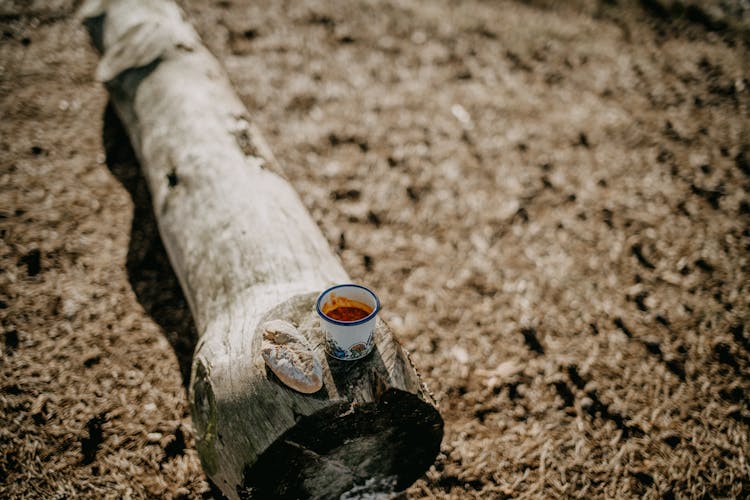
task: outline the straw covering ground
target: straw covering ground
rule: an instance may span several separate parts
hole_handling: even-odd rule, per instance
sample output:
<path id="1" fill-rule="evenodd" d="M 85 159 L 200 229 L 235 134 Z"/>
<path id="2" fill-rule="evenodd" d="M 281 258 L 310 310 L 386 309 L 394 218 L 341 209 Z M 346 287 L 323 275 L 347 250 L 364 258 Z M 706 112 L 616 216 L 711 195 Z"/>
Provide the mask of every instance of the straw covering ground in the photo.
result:
<path id="1" fill-rule="evenodd" d="M 410 497 L 661 497 L 742 496 L 750 493 L 750 324 L 750 6 L 744 1 L 686 3 L 650 0 L 488 2 L 412 1 L 259 2 L 198 0 L 181 2 L 209 48 L 218 56 L 302 199 L 353 277 L 380 293 L 384 319 L 393 327 L 440 404 L 447 431 L 436 464 L 406 493 Z M 197 335 L 157 234 L 144 181 L 102 86 L 93 80 L 97 57 L 69 1 L 10 1 L 0 3 L 0 422 L 0 497 L 212 496 L 194 447 L 184 382 Z"/>

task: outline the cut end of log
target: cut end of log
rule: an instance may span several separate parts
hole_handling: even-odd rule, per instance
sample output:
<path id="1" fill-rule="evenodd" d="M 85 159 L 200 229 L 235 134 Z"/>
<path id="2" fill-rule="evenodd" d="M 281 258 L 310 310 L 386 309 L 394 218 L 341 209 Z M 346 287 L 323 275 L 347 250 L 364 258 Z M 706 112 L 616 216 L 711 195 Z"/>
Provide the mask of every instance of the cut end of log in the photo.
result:
<path id="1" fill-rule="evenodd" d="M 360 405 L 343 403 L 300 419 L 297 424 L 282 435 L 252 465 L 244 468 L 242 484 L 237 487 L 237 494 L 242 498 L 357 498 L 364 494 L 392 493 L 403 490 L 411 484 L 433 463 L 442 439 L 443 423 L 437 410 L 414 394 L 396 389 L 387 389 L 377 402 Z"/>
<path id="2" fill-rule="evenodd" d="M 430 466 L 439 452 L 443 434 L 443 421 L 429 394 L 424 391 L 407 355 L 393 338 L 387 324 L 378 319 L 375 330 L 375 348 L 368 356 L 356 362 L 341 361 L 325 356 L 325 339 L 313 306 L 318 293 L 296 295 L 268 311 L 260 320 L 252 339 L 253 346 L 245 356 L 219 355 L 214 349 L 222 349 L 223 343 L 202 344 L 196 352 L 191 392 L 196 441 L 205 470 L 226 495 L 232 498 L 358 498 L 366 494 L 391 493 L 404 490 Z M 264 328 L 273 320 L 286 322 L 304 336 L 323 365 L 323 388 L 315 394 L 302 394 L 286 387 L 260 358 Z"/>

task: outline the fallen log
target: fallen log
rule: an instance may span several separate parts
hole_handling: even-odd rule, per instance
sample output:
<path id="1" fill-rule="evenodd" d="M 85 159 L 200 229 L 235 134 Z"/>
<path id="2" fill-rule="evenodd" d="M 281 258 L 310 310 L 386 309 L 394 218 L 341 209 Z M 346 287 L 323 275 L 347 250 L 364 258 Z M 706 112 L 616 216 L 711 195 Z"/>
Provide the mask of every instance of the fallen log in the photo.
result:
<path id="1" fill-rule="evenodd" d="M 404 490 L 434 461 L 442 438 L 442 420 L 409 359 L 384 322 L 378 320 L 375 336 L 376 347 L 366 359 L 351 364 L 325 357 L 323 339 L 313 305 L 316 294 L 332 283 L 349 282 L 347 275 L 281 170 L 220 66 L 173 2 L 148 0 L 97 0 L 87 2 L 80 11 L 95 44 L 102 54 L 96 77 L 104 81 L 137 155 L 150 190 L 160 234 L 187 299 L 200 337 L 193 359 L 190 396 L 197 446 L 205 472 L 228 497 L 329 497 Z M 323 388 L 315 394 L 302 394 L 283 385 L 265 366 L 260 353 L 262 323 L 276 319 L 290 321 L 306 337 L 323 363 Z"/>

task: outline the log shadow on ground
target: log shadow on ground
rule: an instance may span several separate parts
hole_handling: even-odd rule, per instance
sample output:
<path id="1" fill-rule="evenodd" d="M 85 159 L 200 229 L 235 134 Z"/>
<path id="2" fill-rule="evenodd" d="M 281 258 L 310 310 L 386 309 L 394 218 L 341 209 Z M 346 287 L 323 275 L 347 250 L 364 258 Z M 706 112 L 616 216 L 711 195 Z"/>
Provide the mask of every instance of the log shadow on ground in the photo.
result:
<path id="1" fill-rule="evenodd" d="M 133 202 L 133 216 L 126 265 L 129 280 L 135 295 L 147 314 L 160 326 L 176 355 L 185 388 L 189 387 L 192 358 L 198 336 L 187 302 L 172 268 L 160 237 L 147 184 L 125 131 L 110 102 L 105 109 L 103 120 L 102 141 L 105 149 L 106 163 L 110 171 L 129 193 Z"/>

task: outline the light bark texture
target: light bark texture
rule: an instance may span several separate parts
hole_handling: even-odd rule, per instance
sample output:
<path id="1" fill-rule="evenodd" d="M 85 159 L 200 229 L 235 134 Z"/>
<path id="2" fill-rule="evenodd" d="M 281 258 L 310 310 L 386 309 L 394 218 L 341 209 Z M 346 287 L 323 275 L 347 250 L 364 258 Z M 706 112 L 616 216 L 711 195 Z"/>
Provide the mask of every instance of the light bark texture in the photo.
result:
<path id="1" fill-rule="evenodd" d="M 150 189 L 161 236 L 190 306 L 200 338 L 194 355 L 190 394 L 197 446 L 206 473 L 228 497 L 324 497 L 404 490 L 434 461 L 442 438 L 442 420 L 408 358 L 385 323 L 377 321 L 375 351 L 362 361 L 347 363 L 328 358 L 313 305 L 317 293 L 330 284 L 350 281 L 348 276 L 279 167 L 221 67 L 173 2 L 148 0 L 88 1 L 80 12 L 102 56 L 96 76 L 105 82 L 116 110 L 127 131 Z M 260 354 L 262 322 L 273 319 L 289 320 L 304 334 L 324 363 L 324 389 L 310 396 L 285 387 L 266 367 Z"/>

